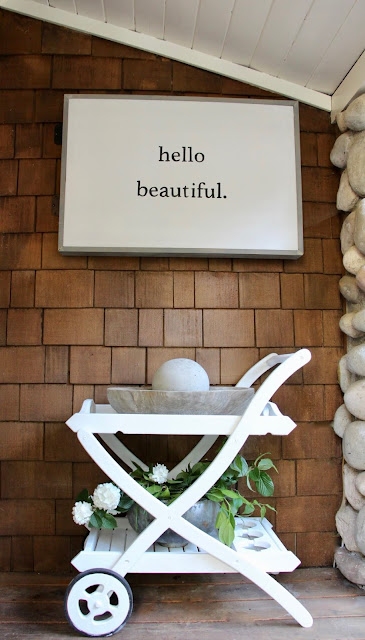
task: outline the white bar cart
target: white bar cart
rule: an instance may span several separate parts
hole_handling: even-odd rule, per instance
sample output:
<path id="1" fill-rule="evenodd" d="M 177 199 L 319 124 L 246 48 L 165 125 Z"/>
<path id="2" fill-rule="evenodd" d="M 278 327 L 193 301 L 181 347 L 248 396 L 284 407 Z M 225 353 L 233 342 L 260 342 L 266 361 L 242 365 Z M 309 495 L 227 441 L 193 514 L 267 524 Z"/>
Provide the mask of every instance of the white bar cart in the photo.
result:
<path id="1" fill-rule="evenodd" d="M 139 535 L 132 530 L 125 518 L 119 518 L 118 529 L 91 529 L 82 551 L 73 559 L 72 564 L 80 573 L 70 584 L 65 595 L 65 612 L 70 623 L 80 633 L 93 637 L 111 635 L 122 628 L 131 614 L 133 602 L 131 589 L 125 579 L 126 573 L 240 573 L 261 588 L 274 599 L 303 627 L 310 627 L 314 620 L 301 603 L 269 574 L 293 571 L 301 561 L 283 546 L 266 519 L 252 518 L 237 518 L 234 542 L 230 548 L 185 520 L 183 516 L 190 507 L 200 500 L 217 481 L 240 451 L 249 435 L 287 435 L 296 427 L 295 423 L 287 416 L 282 415 L 277 406 L 270 401 L 276 390 L 296 371 L 311 359 L 310 351 L 303 349 L 291 354 L 283 355 L 271 354 L 256 364 L 242 377 L 237 386 L 250 388 L 252 397 L 243 416 L 221 415 L 176 415 L 124 414 L 116 413 L 110 405 L 95 405 L 92 400 L 85 400 L 80 412 L 73 415 L 67 422 L 91 457 L 115 484 L 156 519 Z M 219 435 L 225 435 L 227 440 L 207 469 L 184 493 L 168 506 L 150 494 L 127 473 L 114 458 L 121 460 L 133 470 L 133 461 L 147 471 L 147 466 L 129 451 L 116 437 L 117 432 L 125 434 L 147 434 L 202 435 L 202 439 L 183 460 L 169 474 L 172 479 L 189 464 L 193 465 L 204 457 Z M 167 529 L 171 529 L 190 542 L 183 548 L 166 548 L 154 543 Z M 269 368 L 273 370 L 255 393 L 251 387 Z M 113 456 L 108 452 L 103 443 L 113 452 Z"/>

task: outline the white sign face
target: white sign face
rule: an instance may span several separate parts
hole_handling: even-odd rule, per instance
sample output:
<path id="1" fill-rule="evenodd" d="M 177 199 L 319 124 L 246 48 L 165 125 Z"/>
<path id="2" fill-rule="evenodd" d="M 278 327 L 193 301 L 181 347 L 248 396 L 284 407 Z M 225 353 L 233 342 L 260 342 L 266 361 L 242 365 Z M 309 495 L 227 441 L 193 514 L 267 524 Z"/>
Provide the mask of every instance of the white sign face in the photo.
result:
<path id="1" fill-rule="evenodd" d="M 65 96 L 65 118 L 63 138 L 59 248 L 62 253 L 91 253 L 129 255 L 275 256 L 298 257 L 302 254 L 302 223 L 297 103 L 286 101 L 264 101 L 188 98 L 153 98 L 122 96 L 76 96 Z"/>

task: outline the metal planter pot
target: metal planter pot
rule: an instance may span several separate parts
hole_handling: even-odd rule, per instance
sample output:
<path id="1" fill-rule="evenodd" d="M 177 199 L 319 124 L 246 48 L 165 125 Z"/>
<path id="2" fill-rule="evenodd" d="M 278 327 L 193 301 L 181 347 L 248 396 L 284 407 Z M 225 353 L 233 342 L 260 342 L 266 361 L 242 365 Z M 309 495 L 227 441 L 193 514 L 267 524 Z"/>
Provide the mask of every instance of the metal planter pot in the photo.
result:
<path id="1" fill-rule="evenodd" d="M 207 499 L 202 499 L 190 508 L 183 516 L 186 520 L 208 534 L 212 534 L 215 530 L 215 522 L 220 506 L 219 504 Z M 135 502 L 127 514 L 127 518 L 131 526 L 137 533 L 141 533 L 155 518 Z M 156 542 L 159 544 L 166 547 L 183 547 L 187 545 L 188 541 L 170 529 L 167 529 Z"/>

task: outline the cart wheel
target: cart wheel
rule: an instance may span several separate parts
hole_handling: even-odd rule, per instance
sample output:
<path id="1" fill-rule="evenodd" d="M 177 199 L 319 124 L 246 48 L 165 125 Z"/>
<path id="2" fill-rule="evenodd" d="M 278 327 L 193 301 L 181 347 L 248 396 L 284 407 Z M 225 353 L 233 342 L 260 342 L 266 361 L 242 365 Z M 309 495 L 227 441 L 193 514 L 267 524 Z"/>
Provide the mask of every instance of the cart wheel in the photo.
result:
<path id="1" fill-rule="evenodd" d="M 64 605 L 66 617 L 75 630 L 84 635 L 95 637 L 108 636 L 118 631 L 124 626 L 131 614 L 133 606 L 133 596 L 129 585 L 125 579 L 115 572 L 105 569 L 93 569 L 81 573 L 70 583 L 66 591 Z"/>

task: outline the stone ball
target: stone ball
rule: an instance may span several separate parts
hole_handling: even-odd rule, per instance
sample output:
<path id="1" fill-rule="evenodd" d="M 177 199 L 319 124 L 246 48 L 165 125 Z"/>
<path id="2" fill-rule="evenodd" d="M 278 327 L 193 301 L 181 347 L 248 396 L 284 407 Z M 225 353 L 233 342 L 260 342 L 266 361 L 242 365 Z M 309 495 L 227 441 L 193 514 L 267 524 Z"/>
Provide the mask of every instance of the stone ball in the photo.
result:
<path id="1" fill-rule="evenodd" d="M 209 391 L 209 378 L 203 367 L 191 359 L 181 358 L 177 358 L 164 362 L 155 373 L 152 380 L 152 389 L 156 390 L 171 391 Z"/>
<path id="2" fill-rule="evenodd" d="M 365 470 L 365 422 L 358 420 L 349 424 L 345 430 L 343 438 L 343 452 L 346 462 L 355 469 L 361 471 Z"/>

